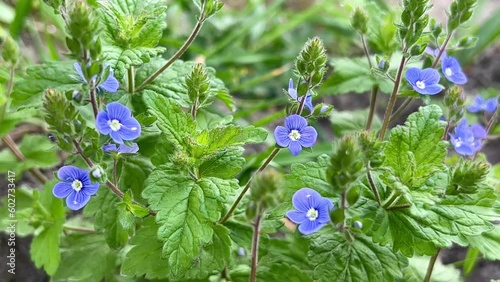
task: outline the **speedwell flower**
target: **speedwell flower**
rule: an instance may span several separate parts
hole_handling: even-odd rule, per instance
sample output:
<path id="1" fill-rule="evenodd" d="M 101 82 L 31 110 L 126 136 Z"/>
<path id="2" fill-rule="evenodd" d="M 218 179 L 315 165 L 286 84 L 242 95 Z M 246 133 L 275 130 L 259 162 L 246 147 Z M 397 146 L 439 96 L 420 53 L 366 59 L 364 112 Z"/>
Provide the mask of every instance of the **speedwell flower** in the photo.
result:
<path id="1" fill-rule="evenodd" d="M 459 63 L 455 57 L 449 56 L 443 56 L 443 59 L 441 65 L 443 74 L 447 79 L 455 84 L 462 85 L 460 84 L 464 84 L 467 82 L 467 78 L 463 72 Z"/>
<path id="2" fill-rule="evenodd" d="M 286 215 L 291 221 L 299 225 L 299 232 L 305 235 L 313 233 L 317 231 L 330 221 L 330 211 L 334 209 L 334 205 L 330 199 L 322 197 L 319 193 L 312 189 L 308 188 L 302 188 L 293 194 L 292 203 L 295 209 L 287 212 Z"/>
<path id="3" fill-rule="evenodd" d="M 121 153 L 132 154 L 137 153 L 139 149 L 138 145 L 136 143 L 132 143 L 132 147 L 130 147 L 124 144 L 112 144 L 104 145 L 101 149 L 105 152 L 115 152 L 119 154 Z"/>
<path id="4" fill-rule="evenodd" d="M 99 183 L 91 183 L 89 172 L 74 166 L 63 166 L 58 171 L 57 176 L 61 181 L 56 184 L 53 189 L 53 195 L 58 198 L 66 198 L 67 207 L 73 210 L 78 210 L 87 204 L 90 199 L 90 197 L 96 193 L 99 187 Z"/>
<path id="5" fill-rule="evenodd" d="M 119 86 L 119 84 L 118 80 L 114 77 L 114 71 L 110 68 L 109 74 L 105 81 L 99 83 L 96 87 L 98 91 L 102 91 L 104 90 L 108 92 L 113 93 L 117 91 Z M 77 62 L 73 64 L 76 71 L 77 72 L 84 83 L 89 83 L 85 77 L 82 70 L 81 65 Z M 96 81 L 98 75 L 94 75 L 91 80 L 92 81 Z"/>
<path id="6" fill-rule="evenodd" d="M 496 97 L 485 100 L 480 96 L 476 95 L 474 99 L 474 104 L 469 107 L 468 111 L 476 113 L 477 112 L 482 111 L 486 111 L 492 113 L 496 111 L 498 104 L 498 100 Z"/>
<path id="7" fill-rule="evenodd" d="M 307 120 L 303 117 L 299 115 L 290 115 L 285 120 L 285 127 L 281 126 L 277 126 L 274 132 L 274 136 L 277 144 L 282 147 L 288 147 L 293 156 L 297 156 L 301 151 L 303 146 L 307 148 L 311 147 L 315 144 L 317 137 L 317 133 L 315 129 L 311 126 L 307 126 Z"/>
<path id="8" fill-rule="evenodd" d="M 109 135 L 116 143 L 123 144 L 123 140 L 132 140 L 140 136 L 141 131 L 141 127 L 138 121 L 131 115 L 131 111 L 125 106 L 117 102 L 113 102 L 106 105 L 106 111 L 99 112 L 96 118 L 96 127 L 99 132 L 104 135 Z"/>
<path id="9" fill-rule="evenodd" d="M 297 89 L 295 88 L 294 87 L 293 79 L 291 77 L 289 81 L 288 93 L 291 98 L 300 102 L 302 101 L 303 97 L 298 97 L 297 94 Z M 313 109 L 312 100 L 312 96 L 309 92 L 306 94 L 306 98 L 304 106 L 310 110 L 312 113 Z"/>
<path id="10" fill-rule="evenodd" d="M 462 119 L 455 129 L 455 135 L 449 133 L 450 140 L 455 149 L 458 154 L 463 155 L 473 155 L 480 150 L 482 145 L 481 140 L 487 137 L 487 133 L 484 128 L 480 124 L 476 124 L 469 126 L 466 120 Z"/>
<path id="11" fill-rule="evenodd" d="M 435 69 L 427 68 L 422 70 L 413 66 L 412 68 L 408 69 L 406 73 L 406 79 L 411 86 L 412 86 L 414 90 L 421 94 L 428 95 L 433 95 L 437 94 L 445 88 L 442 85 L 438 84 L 440 77 L 439 73 Z"/>

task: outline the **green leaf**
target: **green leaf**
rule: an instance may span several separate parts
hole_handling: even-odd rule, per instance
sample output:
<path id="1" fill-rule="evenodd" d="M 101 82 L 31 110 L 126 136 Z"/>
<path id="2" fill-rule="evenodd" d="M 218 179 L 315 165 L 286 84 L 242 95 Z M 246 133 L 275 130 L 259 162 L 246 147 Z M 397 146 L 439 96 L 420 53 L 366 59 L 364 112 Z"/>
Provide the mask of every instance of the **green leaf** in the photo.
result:
<path id="1" fill-rule="evenodd" d="M 33 190 L 22 186 L 14 189 L 14 193 L 10 197 L 6 195 L 6 196 L 0 199 L 0 230 L 6 230 L 12 224 L 11 220 L 17 220 L 16 227 L 16 235 L 23 237 L 33 234 L 35 230 L 34 227 L 29 224 L 29 220 L 32 216 L 33 212 Z M 15 213 L 13 213 L 14 217 L 12 217 L 9 206 L 9 201 L 12 205 L 13 198 L 15 201 Z M 6 190 L 10 187 L 6 186 Z"/>
<path id="2" fill-rule="evenodd" d="M 443 162 L 447 152 L 447 142 L 441 141 L 444 131 L 444 122 L 438 119 L 443 115 L 441 110 L 436 104 L 424 107 L 420 107 L 418 112 L 409 116 L 404 126 L 398 126 L 392 129 L 390 139 L 385 150 L 386 160 L 384 164 L 390 166 L 402 183 L 413 189 L 419 189 L 432 175 L 436 171 L 443 168 Z"/>
<path id="3" fill-rule="evenodd" d="M 73 66 L 72 62 L 66 61 L 58 61 L 56 62 L 46 62 L 45 64 L 29 66 L 26 72 L 26 76 L 22 79 L 16 80 L 13 90 L 11 107 L 19 109 L 29 107 L 40 107 L 43 101 L 42 96 L 44 92 L 48 87 L 62 92 L 78 88 L 82 85 L 76 78 L 78 76 Z"/>
<path id="4" fill-rule="evenodd" d="M 150 114 L 157 117 L 157 125 L 162 132 L 166 134 L 168 138 L 177 149 L 181 149 L 186 147 L 187 137 L 188 136 L 195 132 L 196 125 L 188 114 L 184 112 L 180 106 L 171 100 L 151 91 L 143 91 L 144 101 L 148 108 Z"/>
<path id="5" fill-rule="evenodd" d="M 119 222 L 119 212 L 116 206 L 119 202 L 119 198 L 106 187 L 102 186 L 99 190 L 96 197 L 95 195 L 84 208 L 84 214 L 87 216 L 94 216 L 94 229 L 99 232 L 104 230 L 104 234 L 106 241 L 110 248 L 115 249 L 122 247 L 128 242 L 128 231 L 122 227 L 122 226 Z"/>
<path id="6" fill-rule="evenodd" d="M 303 187 L 308 187 L 317 191 L 324 197 L 332 197 L 337 196 L 329 183 L 326 179 L 326 170 L 330 162 L 328 155 L 321 155 L 317 160 L 317 162 L 310 162 L 303 164 L 298 163 L 291 166 L 290 173 L 284 177 L 286 182 L 285 186 L 289 192 L 288 198 L 291 200 L 293 193 Z"/>
<path id="7" fill-rule="evenodd" d="M 429 258 L 423 257 L 413 257 L 409 259 L 409 265 L 404 271 L 404 279 L 401 281 L 412 282 L 420 282 L 424 280 L 429 262 Z M 430 282 L 440 282 L 459 281 L 463 281 L 459 270 L 452 265 L 454 264 L 447 265 L 443 265 L 439 259 L 435 262 Z"/>
<path id="8" fill-rule="evenodd" d="M 483 257 L 489 260 L 500 260 L 500 225 L 495 225 L 495 228 L 491 231 L 483 233 L 477 236 L 466 236 L 467 241 L 469 242 L 470 246 L 478 249 L 483 255 Z"/>
<path id="9" fill-rule="evenodd" d="M 199 173 L 200 177 L 217 177 L 225 179 L 229 179 L 233 178 L 236 174 L 240 172 L 242 168 L 245 164 L 245 160 L 242 156 L 244 149 L 241 147 L 237 147 L 221 151 L 210 158 L 204 161 L 199 167 Z"/>
<path id="10" fill-rule="evenodd" d="M 141 156 L 134 156 L 128 158 L 122 162 L 121 168 L 118 173 L 119 173 L 120 177 L 119 176 L 118 186 L 122 189 L 126 191 L 131 190 L 133 194 L 135 200 L 141 202 L 141 194 L 144 187 L 144 181 L 149 175 L 153 169 L 153 165 L 152 165 L 150 160 Z"/>
<path id="11" fill-rule="evenodd" d="M 1 137 L 7 134 L 13 129 L 17 126 L 16 125 L 28 119 L 36 116 L 40 112 L 34 109 L 23 109 L 25 110 L 21 110 L 13 112 L 7 112 L 3 120 L 2 121 L 2 125 L 0 128 L 0 137 Z M 1 102 L 0 105 L 1 107 Z"/>
<path id="12" fill-rule="evenodd" d="M 403 275 L 402 270 L 407 264 L 407 259 L 401 255 L 394 253 L 388 246 L 381 246 L 372 242 L 371 238 L 361 233 L 352 233 L 353 241 L 347 240 L 346 235 L 323 227 L 321 231 L 311 236 L 311 245 L 308 254 L 308 258 L 313 265 L 315 265 L 313 276 L 317 281 L 392 281 L 401 279 Z"/>
<path id="13" fill-rule="evenodd" d="M 187 172 L 180 169 L 176 166 L 167 164 L 159 167 L 151 173 L 145 183 L 145 189 L 142 196 L 148 200 L 151 209 L 157 210 L 156 221 L 160 226 L 157 236 L 164 243 L 162 256 L 168 258 L 168 264 L 174 277 L 183 277 L 198 257 L 200 248 L 212 241 L 213 231 L 212 227 L 214 222 L 220 219 L 222 209 L 229 195 L 239 188 L 237 179 L 225 180 L 213 177 L 202 178 L 195 181 Z"/>
<path id="14" fill-rule="evenodd" d="M 335 58 L 331 59 L 334 69 L 334 73 L 331 78 L 325 81 L 322 86 L 322 91 L 331 95 L 344 94 L 351 92 L 361 94 L 371 90 L 374 85 L 379 85 L 380 91 L 384 93 L 391 93 L 393 86 L 393 82 L 388 79 L 381 78 L 372 73 L 367 61 L 366 57 L 360 57 L 356 58 Z M 374 57 L 371 61 L 375 62 Z"/>
<path id="15" fill-rule="evenodd" d="M 148 218 L 137 232 L 135 236 L 131 238 L 130 243 L 132 247 L 127 253 L 124 259 L 121 269 L 122 273 L 128 276 L 138 277 L 145 276 L 146 279 L 164 279 L 168 277 L 169 269 L 166 260 L 162 258 L 162 248 L 163 244 L 159 241 L 155 239 L 158 231 L 158 227 L 154 222 L 153 218 Z"/>
<path id="16" fill-rule="evenodd" d="M 42 168 L 50 168 L 56 165 L 60 162 L 57 152 L 53 143 L 51 143 L 47 137 L 43 135 L 25 135 L 19 146 L 20 151 L 22 152 L 25 158 L 21 165 L 22 169 L 26 169 L 35 167 Z"/>
<path id="17" fill-rule="evenodd" d="M 191 106 L 191 104 L 185 84 L 185 79 L 191 72 L 195 62 L 177 60 L 168 68 L 163 72 L 151 83 L 144 88 L 146 90 L 151 90 L 179 104 L 183 107 L 187 108 Z M 209 67 L 205 67 L 210 81 L 210 96 L 215 96 L 225 103 L 228 108 L 232 110 L 234 107 L 234 102 L 231 97 L 227 95 L 227 90 L 222 80 L 216 78 L 214 69 Z M 136 84 L 139 85 L 143 82 L 167 62 L 163 59 L 157 59 L 144 66 L 137 70 L 136 75 Z M 143 90 L 142 95 L 145 96 L 150 96 Z"/>
<path id="18" fill-rule="evenodd" d="M 116 266 L 117 254 L 109 248 L 101 234 L 72 234 L 65 237 L 61 245 L 60 253 L 61 253 L 63 264 L 62 263 L 52 278 L 55 281 L 108 281 Z"/>
<path id="19" fill-rule="evenodd" d="M 231 248 L 230 231 L 225 227 L 221 225 L 213 225 L 214 230 L 211 243 L 203 247 L 196 261 L 187 274 L 185 278 L 197 278 L 201 279 L 205 278 L 214 272 L 220 272 L 226 265 L 229 261 Z"/>
<path id="20" fill-rule="evenodd" d="M 36 235 L 33 240 L 30 249 L 30 255 L 37 268 L 43 267 L 46 272 L 50 275 L 53 275 L 56 271 L 61 261 L 61 254 L 59 248 L 61 235 L 65 221 L 65 208 L 63 207 L 62 200 L 54 197 L 52 191 L 52 190 L 57 181 L 53 180 L 46 183 L 35 206 L 36 210 L 43 216 L 43 220 L 49 223 L 42 225 L 40 233 L 36 232 Z"/>
<path id="21" fill-rule="evenodd" d="M 145 47 L 136 47 L 128 49 L 123 49 L 119 47 L 115 46 L 103 46 L 103 52 L 105 55 L 104 60 L 111 65 L 114 70 L 114 74 L 117 79 L 121 80 L 127 72 L 128 69 L 132 66 L 140 66 L 146 63 L 150 62 L 151 59 L 156 57 L 164 52 L 166 48 L 160 47 L 151 48 Z"/>
<path id="22" fill-rule="evenodd" d="M 340 111 L 335 111 L 335 109 L 330 118 L 332 122 L 334 133 L 337 136 L 343 136 L 348 133 L 352 133 L 360 130 L 364 130 L 366 126 L 366 122 L 369 114 L 369 110 Z M 381 126 L 381 122 L 379 118 L 375 115 L 373 120 L 372 127 L 374 131 L 378 130 Z"/>

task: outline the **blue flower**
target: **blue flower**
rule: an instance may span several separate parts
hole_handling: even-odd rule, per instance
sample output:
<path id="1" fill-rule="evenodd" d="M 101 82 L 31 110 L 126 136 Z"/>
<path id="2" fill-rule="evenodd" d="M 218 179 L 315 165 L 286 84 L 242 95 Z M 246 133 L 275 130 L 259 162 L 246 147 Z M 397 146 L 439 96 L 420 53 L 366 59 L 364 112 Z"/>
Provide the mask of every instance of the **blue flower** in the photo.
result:
<path id="1" fill-rule="evenodd" d="M 112 144 L 104 145 L 101 149 L 105 152 L 114 152 L 120 154 L 120 153 L 133 154 L 137 153 L 139 149 L 138 145 L 135 142 L 134 144 L 133 142 L 132 147 L 130 147 L 124 144 L 119 144 L 121 145 L 116 144 Z"/>
<path id="2" fill-rule="evenodd" d="M 292 203 L 295 209 L 287 212 L 286 215 L 291 221 L 299 225 L 299 232 L 305 235 L 313 233 L 317 231 L 330 221 L 330 211 L 334 209 L 334 205 L 330 199 L 322 197 L 319 193 L 312 189 L 308 188 L 302 188 L 293 194 Z"/>
<path id="3" fill-rule="evenodd" d="M 90 178 L 88 171 L 72 166 L 63 166 L 58 171 L 57 175 L 61 181 L 56 184 L 53 189 L 53 195 L 58 198 L 66 198 L 67 207 L 73 210 L 78 210 L 87 204 L 90 199 L 90 197 L 96 193 L 99 187 L 99 183 L 92 184 Z"/>
<path id="4" fill-rule="evenodd" d="M 301 102 L 303 97 L 297 97 L 297 90 L 294 86 L 293 80 L 294 79 L 290 78 L 289 83 L 288 93 L 291 98 L 298 101 L 299 103 Z M 308 92 L 306 96 L 306 100 L 304 106 L 310 110 L 312 113 L 313 109 L 312 100 L 312 95 Z"/>
<path id="5" fill-rule="evenodd" d="M 426 95 L 433 95 L 437 94 L 445 88 L 443 86 L 438 84 L 440 77 L 439 73 L 435 69 L 427 68 L 422 70 L 413 66 L 412 68 L 408 69 L 406 73 L 406 79 L 416 92 Z"/>
<path id="6" fill-rule="evenodd" d="M 281 126 L 277 126 L 274 132 L 274 137 L 278 145 L 282 147 L 288 147 L 293 156 L 297 156 L 301 151 L 303 147 L 310 148 L 315 144 L 317 137 L 317 133 L 315 129 L 311 126 L 307 126 L 307 120 L 299 115 L 290 115 L 285 120 L 285 127 Z"/>
<path id="7" fill-rule="evenodd" d="M 119 84 L 118 80 L 114 77 L 114 71 L 110 68 L 109 74 L 105 81 L 98 84 L 96 88 L 99 91 L 104 91 L 104 90 L 111 93 L 115 93 L 118 89 L 119 88 Z M 76 71 L 77 72 L 84 83 L 89 83 L 85 77 L 82 70 L 81 65 L 77 62 L 73 64 Z M 91 80 L 96 81 L 98 75 L 94 75 Z M 106 64 L 105 67 L 107 66 Z"/>
<path id="8" fill-rule="evenodd" d="M 109 135 L 116 143 L 123 144 L 123 140 L 132 140 L 140 136 L 141 131 L 141 127 L 137 120 L 131 115 L 131 111 L 125 106 L 117 102 L 113 102 L 106 105 L 106 111 L 99 112 L 96 118 L 96 127 L 99 132 L 104 135 Z"/>
<path id="9" fill-rule="evenodd" d="M 482 111 L 486 111 L 492 113 L 496 111 L 498 105 L 498 101 L 497 97 L 491 98 L 485 101 L 481 96 L 477 95 L 476 95 L 474 99 L 474 104 L 469 107 L 468 111 L 476 113 L 477 112 Z"/>
<path id="10" fill-rule="evenodd" d="M 438 53 L 439 55 L 440 49 L 438 48 L 434 49 L 428 46 L 427 46 L 424 52 L 433 57 L 437 57 Z M 443 51 L 442 56 L 441 54 L 440 60 L 447 56 L 447 52 L 445 51 Z"/>
<path id="11" fill-rule="evenodd" d="M 462 119 L 455 129 L 455 135 L 449 134 L 451 142 L 455 149 L 458 154 L 463 155 L 473 155 L 480 150 L 482 145 L 481 140 L 482 139 L 486 138 L 487 134 L 484 128 L 480 125 L 476 124 L 469 126 L 466 120 Z"/>
<path id="12" fill-rule="evenodd" d="M 459 63 L 454 57 L 450 56 L 443 56 L 443 59 L 441 65 L 443 74 L 447 79 L 455 84 L 460 84 L 458 85 L 464 84 L 467 82 L 467 78 L 463 72 Z"/>

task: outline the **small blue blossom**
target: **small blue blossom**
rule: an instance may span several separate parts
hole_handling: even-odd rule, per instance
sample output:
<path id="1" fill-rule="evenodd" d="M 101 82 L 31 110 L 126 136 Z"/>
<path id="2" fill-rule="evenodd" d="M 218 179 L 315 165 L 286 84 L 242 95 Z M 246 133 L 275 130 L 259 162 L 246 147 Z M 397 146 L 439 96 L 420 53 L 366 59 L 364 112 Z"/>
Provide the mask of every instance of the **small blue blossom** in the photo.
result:
<path id="1" fill-rule="evenodd" d="M 408 69 L 406 73 L 406 79 L 416 92 L 425 95 L 433 95 L 437 94 L 445 88 L 442 85 L 438 84 L 440 77 L 439 73 L 435 69 L 427 68 L 422 70 L 413 66 L 412 68 Z"/>
<path id="2" fill-rule="evenodd" d="M 475 113 L 480 111 L 484 111 L 492 113 L 496 111 L 498 105 L 498 101 L 497 97 L 492 98 L 485 100 L 480 96 L 476 95 L 474 99 L 474 104 L 469 107 L 468 111 Z"/>
<path id="3" fill-rule="evenodd" d="M 443 56 L 443 59 L 441 65 L 443 74 L 447 79 L 455 84 L 462 85 L 460 84 L 464 84 L 467 82 L 467 78 L 463 72 L 461 67 L 459 63 L 456 59 L 455 57 L 449 56 Z"/>
<path id="4" fill-rule="evenodd" d="M 119 88 L 119 84 L 118 80 L 114 77 L 114 71 L 110 68 L 109 74 L 105 81 L 104 81 L 100 83 L 96 86 L 97 91 L 106 91 L 111 93 L 115 93 L 118 89 Z M 76 71 L 77 72 L 84 83 L 89 83 L 85 77 L 82 70 L 81 65 L 77 62 L 73 64 Z M 92 81 L 96 81 L 97 79 L 97 75 L 94 75 L 91 80 Z M 104 66 L 107 67 L 107 65 Z"/>
<path id="5" fill-rule="evenodd" d="M 424 52 L 429 55 L 433 57 L 437 57 L 438 53 L 439 55 L 440 49 L 438 48 L 434 49 L 428 46 L 427 46 Z M 446 51 L 443 51 L 442 56 L 441 54 L 440 60 L 441 60 L 448 55 Z"/>
<path id="6" fill-rule="evenodd" d="M 140 136 L 141 131 L 141 127 L 138 121 L 131 115 L 131 111 L 125 106 L 117 102 L 113 102 L 106 105 L 106 111 L 99 112 L 96 118 L 96 127 L 99 132 L 104 135 L 109 135 L 117 144 L 123 144 L 123 140 L 132 140 Z"/>
<path id="7" fill-rule="evenodd" d="M 292 203 L 295 209 L 287 212 L 286 215 L 291 221 L 299 225 L 298 229 L 300 233 L 307 235 L 315 232 L 322 228 L 326 223 L 330 222 L 330 211 L 334 209 L 334 205 L 330 199 L 322 197 L 319 193 L 312 189 L 308 188 L 301 188 L 292 196 Z"/>
<path id="8" fill-rule="evenodd" d="M 289 82 L 288 93 L 291 98 L 298 101 L 299 102 L 301 102 L 303 97 L 297 97 L 297 90 L 298 89 L 294 88 L 294 83 L 292 78 L 290 78 Z M 313 109 L 312 100 L 312 95 L 308 92 L 306 96 L 306 100 L 304 106 L 310 110 L 312 113 Z"/>
<path id="9" fill-rule="evenodd" d="M 455 149 L 458 154 L 463 155 L 473 155 L 480 150 L 482 145 L 481 140 L 487 137 L 487 133 L 481 125 L 477 124 L 472 125 L 468 125 L 466 120 L 462 119 L 455 129 L 455 135 L 449 133 L 450 140 Z"/>
<path id="10" fill-rule="evenodd" d="M 114 152 L 119 154 L 123 153 L 128 154 L 134 154 L 138 152 L 139 148 L 137 144 L 136 143 L 132 143 L 132 147 L 130 147 L 124 144 L 112 144 L 104 145 L 101 149 L 105 152 Z"/>
<path id="11" fill-rule="evenodd" d="M 307 126 L 307 120 L 303 117 L 299 115 L 290 115 L 285 120 L 285 127 L 281 126 L 277 126 L 274 132 L 274 137 L 278 145 L 282 147 L 288 147 L 293 156 L 297 156 L 301 151 L 303 147 L 310 148 L 315 144 L 317 137 L 317 133 L 315 129 L 311 126 Z"/>
<path id="12" fill-rule="evenodd" d="M 78 210 L 85 206 L 90 199 L 90 197 L 96 193 L 99 187 L 99 183 L 91 183 L 89 172 L 74 166 L 63 166 L 58 171 L 57 175 L 61 181 L 56 184 L 53 189 L 53 195 L 58 198 L 66 198 L 67 207 L 73 210 Z"/>

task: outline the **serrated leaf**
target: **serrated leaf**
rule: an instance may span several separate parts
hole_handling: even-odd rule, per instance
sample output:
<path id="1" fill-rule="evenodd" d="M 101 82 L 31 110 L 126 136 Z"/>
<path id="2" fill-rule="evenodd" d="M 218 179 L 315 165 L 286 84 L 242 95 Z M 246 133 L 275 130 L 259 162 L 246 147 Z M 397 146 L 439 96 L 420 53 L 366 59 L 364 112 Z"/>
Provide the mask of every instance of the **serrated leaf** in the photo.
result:
<path id="1" fill-rule="evenodd" d="M 92 197 L 88 204 L 84 207 L 84 214 L 87 216 L 94 216 L 94 229 L 99 232 L 104 230 L 104 234 L 106 241 L 110 248 L 116 249 L 125 245 L 128 240 L 128 231 L 123 228 L 119 222 L 119 212 L 116 206 L 120 201 L 118 197 L 110 191 L 107 187 L 104 186 L 99 189 L 96 196 Z"/>
<path id="2" fill-rule="evenodd" d="M 311 245 L 308 254 L 308 258 L 313 265 L 315 265 L 313 276 L 317 281 L 371 281 L 375 282 L 384 281 L 392 281 L 401 279 L 403 275 L 402 270 L 407 264 L 407 260 L 404 256 L 394 253 L 388 246 L 381 246 L 372 242 L 371 238 L 362 233 L 353 233 L 353 242 L 349 241 L 344 234 L 324 228 L 321 231 L 311 236 Z"/>
<path id="3" fill-rule="evenodd" d="M 136 47 L 128 49 L 123 49 L 119 47 L 115 46 L 103 46 L 103 54 L 105 54 L 104 60 L 113 68 L 115 77 L 119 80 L 121 80 L 127 72 L 128 69 L 132 66 L 140 66 L 146 63 L 150 62 L 151 59 L 156 57 L 164 52 L 166 48 L 160 47 L 156 47 L 152 48 L 148 47 Z"/>
<path id="4" fill-rule="evenodd" d="M 196 127 L 190 116 L 182 110 L 180 106 L 174 102 L 152 91 L 145 90 L 143 93 L 144 97 L 144 101 L 148 108 L 148 111 L 158 119 L 156 123 L 160 130 L 169 137 L 169 139 L 177 149 L 186 148 L 187 136 L 195 132 Z"/>
<path id="5" fill-rule="evenodd" d="M 326 179 L 326 170 L 330 162 L 328 155 L 320 155 L 316 162 L 310 162 L 303 164 L 298 163 L 292 165 L 290 174 L 285 176 L 287 195 L 290 200 L 294 192 L 305 187 L 311 188 L 319 192 L 324 197 L 332 197 L 337 196 Z"/>
<path id="6" fill-rule="evenodd" d="M 63 92 L 81 87 L 81 82 L 78 82 L 75 78 L 77 74 L 73 67 L 73 63 L 66 61 L 58 61 L 56 62 L 48 62 L 38 65 L 34 65 L 27 68 L 26 75 L 23 79 L 16 80 L 11 97 L 12 97 L 11 107 L 19 109 L 29 107 L 40 107 L 43 101 L 42 96 L 46 89 L 51 88 Z"/>
<path id="7" fill-rule="evenodd" d="M 61 235 L 66 216 L 64 207 L 61 199 L 55 198 L 52 193 L 52 190 L 57 181 L 53 180 L 46 183 L 40 194 L 38 202 L 39 206 L 35 209 L 42 209 L 45 211 L 37 213 L 43 216 L 43 220 L 50 223 L 43 226 L 42 231 L 35 236 L 31 244 L 30 251 L 31 258 L 38 269 L 42 267 L 49 275 L 53 275 L 57 270 L 61 260 L 61 256 L 59 248 Z"/>
<path id="8" fill-rule="evenodd" d="M 244 150 L 242 147 L 232 148 L 233 149 L 224 150 L 216 154 L 210 158 L 204 161 L 199 167 L 199 173 L 200 177 L 218 177 L 224 179 L 229 179 L 233 178 L 236 174 L 240 172 L 245 163 L 245 160 L 242 156 Z"/>
<path id="9" fill-rule="evenodd" d="M 191 72 L 195 62 L 177 60 L 168 68 L 163 72 L 151 83 L 144 88 L 146 90 L 150 90 L 163 96 L 177 103 L 186 108 L 190 107 L 191 103 L 187 91 L 185 84 L 185 79 Z M 216 78 L 214 69 L 209 67 L 205 67 L 210 81 L 210 96 L 217 96 L 221 101 L 225 103 L 228 108 L 232 110 L 234 107 L 234 102 L 231 97 L 227 95 L 227 90 L 222 80 Z M 139 85 L 167 62 L 163 59 L 157 59 L 138 69 L 136 73 L 136 84 Z M 144 92 L 143 90 L 142 95 L 146 96 L 150 95 Z"/>
<path id="10" fill-rule="evenodd" d="M 418 112 L 409 116 L 404 126 L 398 126 L 392 129 L 390 139 L 385 150 L 386 160 L 384 164 L 390 166 L 402 183 L 413 189 L 418 189 L 438 170 L 443 168 L 443 162 L 447 152 L 447 142 L 441 141 L 444 131 L 444 123 L 438 119 L 443 115 L 441 110 L 436 104 L 424 107 L 420 107 Z"/>
<path id="11" fill-rule="evenodd" d="M 141 194 L 144 187 L 144 183 L 145 179 L 149 176 L 154 167 L 149 159 L 141 156 L 135 156 L 127 158 L 125 161 L 124 159 L 119 172 L 119 178 L 118 185 L 121 189 L 126 190 L 131 190 L 136 201 L 141 202 Z"/>
<path id="12" fill-rule="evenodd" d="M 495 225 L 494 229 L 491 231 L 483 233 L 477 236 L 465 236 L 470 245 L 471 246 L 479 250 L 483 256 L 485 258 L 489 260 L 500 260 L 500 225 Z"/>
<path id="13" fill-rule="evenodd" d="M 162 258 L 162 242 L 158 241 L 156 237 L 158 231 L 158 227 L 154 222 L 153 218 L 148 218 L 137 232 L 135 236 L 131 238 L 130 243 L 132 247 L 127 253 L 124 259 L 121 269 L 122 273 L 129 276 L 138 277 L 145 276 L 146 279 L 164 279 L 168 277 L 169 271 L 167 260 Z"/>
<path id="14" fill-rule="evenodd" d="M 101 234 L 72 234 L 65 237 L 61 245 L 60 253 L 61 253 L 63 264 L 62 263 L 52 278 L 55 281 L 107 281 L 115 269 L 117 257 L 116 253 L 109 248 Z"/>
<path id="15" fill-rule="evenodd" d="M 351 92 L 359 93 L 360 94 L 370 91 L 374 85 L 379 85 L 380 91 L 386 93 L 391 93 L 394 83 L 388 79 L 381 78 L 373 74 L 368 64 L 366 57 L 359 57 L 357 58 L 332 58 L 331 60 L 333 64 L 334 70 L 332 77 L 323 83 L 322 88 L 324 92 L 332 95 L 341 94 L 345 94 Z M 373 57 L 371 61 L 375 61 Z"/>
<path id="16" fill-rule="evenodd" d="M 160 226 L 157 236 L 163 243 L 163 257 L 168 257 L 168 264 L 174 277 L 183 277 L 198 257 L 199 249 L 211 241 L 213 234 L 212 224 L 220 218 L 222 209 L 228 198 L 239 186 L 236 179 L 226 180 L 213 177 L 202 178 L 195 181 L 188 173 L 173 165 L 166 164 L 159 167 L 151 173 L 145 183 L 146 188 L 143 192 L 143 197 L 148 200 L 151 209 L 158 211 L 156 221 Z"/>

